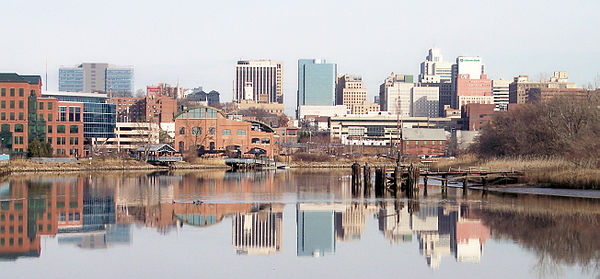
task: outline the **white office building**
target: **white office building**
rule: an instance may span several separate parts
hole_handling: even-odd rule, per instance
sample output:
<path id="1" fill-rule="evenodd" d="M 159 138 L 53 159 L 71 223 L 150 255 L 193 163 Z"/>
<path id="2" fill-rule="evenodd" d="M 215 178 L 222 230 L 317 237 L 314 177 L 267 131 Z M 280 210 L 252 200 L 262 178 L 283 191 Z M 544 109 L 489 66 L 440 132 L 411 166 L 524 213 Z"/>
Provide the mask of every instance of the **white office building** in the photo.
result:
<path id="1" fill-rule="evenodd" d="M 496 106 L 496 110 L 507 110 L 509 101 L 509 88 L 512 81 L 500 79 L 501 80 L 492 80 L 492 94 L 494 102 Z"/>
<path id="2" fill-rule="evenodd" d="M 424 87 L 416 86 L 411 89 L 411 109 L 410 116 L 415 117 L 430 117 L 435 118 L 439 117 L 439 87 Z"/>

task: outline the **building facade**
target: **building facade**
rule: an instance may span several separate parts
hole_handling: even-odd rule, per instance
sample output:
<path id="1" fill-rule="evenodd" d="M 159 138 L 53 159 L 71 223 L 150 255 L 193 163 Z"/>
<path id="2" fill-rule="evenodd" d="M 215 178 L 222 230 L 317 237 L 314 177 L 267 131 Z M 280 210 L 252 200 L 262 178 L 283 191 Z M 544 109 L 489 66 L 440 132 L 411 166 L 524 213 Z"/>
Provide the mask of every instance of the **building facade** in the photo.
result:
<path id="1" fill-rule="evenodd" d="M 254 121 L 243 121 L 228 119 L 227 116 L 215 108 L 201 106 L 196 108 L 188 109 L 180 113 L 175 116 L 175 147 L 180 152 L 190 151 L 194 152 L 198 151 L 223 152 L 226 150 L 239 150 L 243 155 L 254 154 L 259 154 L 271 157 L 278 154 L 279 146 L 278 136 L 275 136 L 273 129 L 264 124 Z"/>
<path id="2" fill-rule="evenodd" d="M 411 89 L 411 102 L 410 116 L 415 117 L 428 117 L 435 118 L 439 117 L 439 87 L 428 87 L 416 86 Z"/>
<path id="3" fill-rule="evenodd" d="M 553 98 L 560 97 L 566 97 L 570 99 L 583 99 L 588 96 L 588 91 L 584 89 L 580 88 L 531 88 L 526 91 L 527 95 L 527 103 L 537 103 L 547 101 Z"/>
<path id="4" fill-rule="evenodd" d="M 178 85 L 176 86 L 171 86 L 168 84 L 164 83 L 160 83 L 157 85 L 153 85 L 147 86 L 147 93 L 146 95 L 150 97 L 161 97 L 163 96 L 168 97 L 174 99 L 180 99 L 184 97 L 184 88 Z"/>
<path id="5" fill-rule="evenodd" d="M 419 77 L 419 83 L 434 83 L 451 82 L 452 76 L 452 63 L 444 61 L 440 49 L 436 48 L 430 49 L 425 61 L 421 63 L 421 71 Z"/>
<path id="6" fill-rule="evenodd" d="M 530 81 L 528 75 L 520 75 L 514 78 L 514 81 L 510 84 L 509 89 L 509 103 L 523 104 L 527 103 L 527 90 L 533 88 L 575 88 L 576 84 L 568 81 L 568 76 L 566 72 L 554 72 L 552 77 L 546 81 Z"/>
<path id="7" fill-rule="evenodd" d="M 493 102 L 496 106 L 496 110 L 507 110 L 509 101 L 509 89 L 511 81 L 507 80 L 499 79 L 501 80 L 492 80 L 492 90 Z"/>
<path id="8" fill-rule="evenodd" d="M 4 152 L 16 154 L 26 154 L 29 144 L 35 140 L 49 143 L 53 149 L 53 156 L 78 156 L 83 155 L 84 136 L 83 121 L 84 121 L 83 104 L 79 102 L 62 101 L 53 97 L 42 96 L 41 87 L 41 80 L 39 76 L 20 75 L 13 73 L 0 73 L 0 118 L 1 122 L 0 139 L 0 152 Z"/>
<path id="9" fill-rule="evenodd" d="M 242 99 L 261 103 L 283 103 L 283 67 L 282 63 L 271 60 L 247 60 L 243 61 L 238 61 L 235 68 L 236 74 L 234 96 L 233 100 L 239 103 Z"/>
<path id="10" fill-rule="evenodd" d="M 335 97 L 337 70 L 337 65 L 332 63 L 326 63 L 326 60 L 322 59 L 298 59 L 298 81 L 297 106 L 312 105 L 326 106 L 335 104 Z"/>
<path id="11" fill-rule="evenodd" d="M 389 113 L 403 117 L 410 117 L 411 101 L 411 90 L 414 86 L 412 75 L 404 75 L 391 73 L 393 74 L 389 75 L 380 86 L 379 98 L 380 110 L 389 112 Z"/>
<path id="12" fill-rule="evenodd" d="M 134 90 L 134 71 L 132 66 L 120 66 L 110 65 L 106 63 L 83 63 L 77 66 L 71 67 L 64 66 L 59 68 L 59 91 L 74 92 L 86 92 L 84 93 L 101 92 L 132 93 Z"/>

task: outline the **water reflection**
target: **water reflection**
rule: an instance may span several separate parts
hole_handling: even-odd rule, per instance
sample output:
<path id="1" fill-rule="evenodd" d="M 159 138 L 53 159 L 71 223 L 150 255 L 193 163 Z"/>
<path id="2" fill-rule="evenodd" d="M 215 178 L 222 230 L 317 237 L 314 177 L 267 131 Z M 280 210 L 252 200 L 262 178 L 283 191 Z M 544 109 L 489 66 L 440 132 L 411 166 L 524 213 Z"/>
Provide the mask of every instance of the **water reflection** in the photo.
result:
<path id="1" fill-rule="evenodd" d="M 447 260 L 459 263 L 480 263 L 485 259 L 484 247 L 489 240 L 517 242 L 522 248 L 535 252 L 537 264 L 534 268 L 540 277 L 553 273 L 562 266 L 582 266 L 588 273 L 597 274 L 600 260 L 600 242 L 597 237 L 600 226 L 600 209 L 597 202 L 587 200 L 499 196 L 489 195 L 483 200 L 452 191 L 442 199 L 437 186 L 430 188 L 428 196 L 417 199 L 368 199 L 351 196 L 348 174 L 327 172 L 237 173 L 214 172 L 129 174 L 119 175 L 76 175 L 13 177 L 0 185 L 0 259 L 12 261 L 22 257 L 40 257 L 42 253 L 41 237 L 56 236 L 58 247 L 78 247 L 82 249 L 104 249 L 114 247 L 131 247 L 134 235 L 141 228 L 150 228 L 165 236 L 179 231 L 183 227 L 195 229 L 186 233 L 199 231 L 212 232 L 214 227 L 231 223 L 231 246 L 219 249 L 233 251 L 238 255 L 280 255 L 286 250 L 284 237 L 294 237 L 296 242 L 295 257 L 327 257 L 337 254 L 336 246 L 362 242 L 369 225 L 380 234 L 378 238 L 396 249 L 418 251 L 430 268 L 437 269 Z M 292 221 L 293 228 L 285 225 L 286 218 Z"/>

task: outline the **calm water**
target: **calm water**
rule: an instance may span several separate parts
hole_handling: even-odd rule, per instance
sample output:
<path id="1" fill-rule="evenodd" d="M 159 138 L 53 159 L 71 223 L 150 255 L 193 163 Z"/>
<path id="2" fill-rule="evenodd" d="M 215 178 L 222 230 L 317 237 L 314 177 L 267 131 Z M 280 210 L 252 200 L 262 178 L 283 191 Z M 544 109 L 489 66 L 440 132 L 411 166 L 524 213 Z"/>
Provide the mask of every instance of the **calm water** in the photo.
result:
<path id="1" fill-rule="evenodd" d="M 429 187 L 427 195 L 414 200 L 351 196 L 349 172 L 292 170 L 274 173 L 177 172 L 173 173 L 110 173 L 13 176 L 0 183 L 0 278 L 183 278 L 198 277 L 221 278 L 407 278 L 594 278 L 600 275 L 600 203 L 588 200 L 488 195 L 483 198 L 480 192 L 465 193 L 451 189 L 447 195 L 442 195 L 438 186 Z"/>

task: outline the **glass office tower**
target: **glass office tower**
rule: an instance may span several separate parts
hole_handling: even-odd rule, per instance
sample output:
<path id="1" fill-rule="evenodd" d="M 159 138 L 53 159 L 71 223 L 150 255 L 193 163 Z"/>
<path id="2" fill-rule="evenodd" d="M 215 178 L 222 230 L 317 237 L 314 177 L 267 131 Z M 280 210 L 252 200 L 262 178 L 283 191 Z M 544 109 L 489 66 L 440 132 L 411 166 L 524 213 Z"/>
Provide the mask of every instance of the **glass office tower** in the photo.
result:
<path id="1" fill-rule="evenodd" d="M 297 102 L 298 106 L 305 105 L 334 105 L 336 76 L 337 74 L 337 65 L 332 63 L 328 63 L 323 59 L 300 59 L 298 62 L 298 98 Z"/>
<path id="2" fill-rule="evenodd" d="M 61 67 L 59 70 L 59 91 L 64 92 L 64 91 L 69 92 L 82 92 L 83 90 L 84 76 L 84 72 L 82 68 L 73 68 Z"/>

